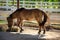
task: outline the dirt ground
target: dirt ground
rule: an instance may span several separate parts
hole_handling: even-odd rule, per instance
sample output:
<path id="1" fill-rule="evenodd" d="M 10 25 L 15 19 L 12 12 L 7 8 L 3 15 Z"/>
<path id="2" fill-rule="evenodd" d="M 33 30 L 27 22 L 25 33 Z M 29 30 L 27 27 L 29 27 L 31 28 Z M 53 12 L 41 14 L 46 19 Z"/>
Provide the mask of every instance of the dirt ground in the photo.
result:
<path id="1" fill-rule="evenodd" d="M 44 35 L 41 39 L 41 37 L 38 39 L 38 35 L 37 32 L 39 31 L 28 27 L 23 27 L 24 31 L 22 33 L 18 32 L 0 32 L 0 40 L 56 40 L 60 40 L 60 30 L 51 29 L 50 31 L 46 31 L 45 37 Z"/>

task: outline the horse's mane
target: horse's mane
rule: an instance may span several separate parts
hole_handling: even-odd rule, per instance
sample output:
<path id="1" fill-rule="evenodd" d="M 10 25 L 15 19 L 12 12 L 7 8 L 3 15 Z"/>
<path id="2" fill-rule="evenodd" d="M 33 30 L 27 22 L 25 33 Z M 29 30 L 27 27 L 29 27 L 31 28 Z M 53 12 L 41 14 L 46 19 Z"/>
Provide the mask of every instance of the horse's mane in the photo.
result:
<path id="1" fill-rule="evenodd" d="M 14 12 L 19 11 L 21 11 L 26 8 L 20 8 L 18 9 Z"/>
<path id="2" fill-rule="evenodd" d="M 11 14 L 10 13 L 9 17 L 12 17 L 13 14 L 17 11 L 21 11 L 20 12 L 24 9 L 26 8 L 18 8 L 20 9 L 16 9 L 16 11 L 15 11 Z"/>

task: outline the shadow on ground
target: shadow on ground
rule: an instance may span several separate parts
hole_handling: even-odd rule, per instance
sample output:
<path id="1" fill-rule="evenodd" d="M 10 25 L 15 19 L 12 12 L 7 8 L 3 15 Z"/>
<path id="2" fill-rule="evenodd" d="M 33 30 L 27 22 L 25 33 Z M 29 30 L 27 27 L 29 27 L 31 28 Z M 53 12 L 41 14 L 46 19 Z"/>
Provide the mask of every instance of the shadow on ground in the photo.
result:
<path id="1" fill-rule="evenodd" d="M 22 34 L 14 32 L 0 32 L 0 40 L 47 40 L 45 39 L 38 39 L 38 35 L 34 35 L 26 34 Z"/>
<path id="2" fill-rule="evenodd" d="M 53 39 L 38 39 L 38 35 L 34 35 L 26 34 L 22 34 L 15 32 L 0 32 L 0 40 L 60 40 L 59 38 Z"/>

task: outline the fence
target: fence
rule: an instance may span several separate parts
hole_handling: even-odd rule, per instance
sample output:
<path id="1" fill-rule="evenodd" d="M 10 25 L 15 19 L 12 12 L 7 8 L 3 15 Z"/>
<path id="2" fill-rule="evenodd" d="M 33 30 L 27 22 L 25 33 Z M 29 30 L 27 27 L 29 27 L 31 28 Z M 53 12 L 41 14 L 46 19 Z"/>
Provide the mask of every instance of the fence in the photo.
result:
<path id="1" fill-rule="evenodd" d="M 28 8 L 38 8 L 44 10 L 48 11 L 46 10 L 51 11 L 55 11 L 60 12 L 60 2 L 48 2 L 36 1 L 19 1 L 20 3 L 19 7 L 20 5 L 20 9 L 21 7 Z M 0 8 L 6 8 L 8 11 L 8 9 L 12 9 L 12 7 L 10 6 L 12 6 L 16 7 L 17 5 L 17 1 L 14 1 L 14 5 L 13 6 L 13 1 L 9 0 L 6 0 L 6 2 L 0 3 L 1 7 L 0 5 Z"/>

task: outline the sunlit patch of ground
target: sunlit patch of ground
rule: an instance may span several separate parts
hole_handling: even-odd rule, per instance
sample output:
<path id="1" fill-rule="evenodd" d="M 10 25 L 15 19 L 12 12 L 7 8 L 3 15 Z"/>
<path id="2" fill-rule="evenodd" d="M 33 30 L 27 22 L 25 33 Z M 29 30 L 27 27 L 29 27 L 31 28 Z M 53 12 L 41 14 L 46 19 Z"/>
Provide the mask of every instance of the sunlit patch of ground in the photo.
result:
<path id="1" fill-rule="evenodd" d="M 38 30 L 34 30 L 28 27 L 23 27 L 24 31 L 22 33 L 16 32 L 0 32 L 0 36 L 1 38 L 0 39 L 3 40 L 38 40 L 38 33 L 37 35 Z M 47 31 L 43 39 L 46 40 L 50 39 L 51 40 L 55 39 L 53 40 L 59 40 L 60 39 L 60 30 L 58 30 L 52 29 L 54 30 Z M 58 37 L 59 39 L 57 39 Z M 40 37 L 40 39 L 41 39 L 41 38 Z"/>

